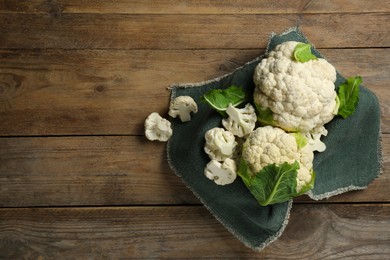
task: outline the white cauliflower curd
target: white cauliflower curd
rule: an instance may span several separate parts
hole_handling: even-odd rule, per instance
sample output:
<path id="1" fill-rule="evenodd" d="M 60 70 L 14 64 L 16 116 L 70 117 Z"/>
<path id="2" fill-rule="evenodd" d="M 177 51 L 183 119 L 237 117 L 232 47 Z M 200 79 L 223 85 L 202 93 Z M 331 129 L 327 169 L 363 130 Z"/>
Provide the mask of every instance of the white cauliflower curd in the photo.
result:
<path id="1" fill-rule="evenodd" d="M 322 126 L 332 120 L 338 109 L 337 94 L 335 90 L 336 72 L 335 68 L 324 59 L 320 58 L 314 59 L 304 62 L 299 62 L 294 59 L 294 50 L 299 42 L 293 41 L 287 41 L 277 46 L 274 51 L 269 52 L 268 56 L 261 61 L 257 66 L 254 73 L 253 79 L 256 86 L 254 93 L 254 102 L 260 111 L 273 117 L 266 120 L 265 124 L 271 124 L 282 128 L 287 131 L 292 131 L 305 133 Z M 260 123 L 262 115 L 259 116 Z"/>
<path id="2" fill-rule="evenodd" d="M 209 155 L 210 159 L 218 161 L 223 161 L 228 158 L 232 157 L 234 152 L 237 145 L 234 135 L 230 132 L 218 127 L 214 127 L 206 132 L 205 137 L 205 142 L 204 151 Z"/>
<path id="3" fill-rule="evenodd" d="M 207 165 L 204 171 L 205 176 L 209 179 L 214 181 L 217 185 L 225 185 L 233 183 L 237 176 L 236 171 L 236 165 L 233 159 L 227 158 L 222 163 L 216 160 L 211 160 Z"/>
<path id="4" fill-rule="evenodd" d="M 271 164 L 294 163 L 296 160 L 299 164 L 299 167 L 296 180 L 297 181 L 296 192 L 300 192 L 303 187 L 311 182 L 313 175 L 313 161 L 314 155 L 311 149 L 307 145 L 299 149 L 296 139 L 293 134 L 286 133 L 286 132 L 279 128 L 271 126 L 266 126 L 264 127 L 260 127 L 254 130 L 243 145 L 242 152 L 242 158 L 248 166 L 252 174 L 257 174 L 265 167 Z"/>

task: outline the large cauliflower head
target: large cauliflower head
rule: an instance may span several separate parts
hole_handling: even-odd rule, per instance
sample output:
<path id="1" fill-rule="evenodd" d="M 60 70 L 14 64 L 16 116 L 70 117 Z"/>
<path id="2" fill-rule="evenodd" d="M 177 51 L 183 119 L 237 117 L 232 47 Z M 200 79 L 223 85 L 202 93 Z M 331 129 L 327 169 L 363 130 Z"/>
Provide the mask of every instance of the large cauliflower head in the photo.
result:
<path id="1" fill-rule="evenodd" d="M 262 109 L 272 111 L 272 117 L 274 124 L 288 131 L 292 131 L 309 132 L 315 128 L 320 127 L 332 120 L 337 112 L 336 92 L 334 83 L 336 80 L 336 71 L 334 67 L 324 59 L 320 58 L 302 63 L 294 60 L 293 56 L 295 47 L 300 42 L 288 41 L 276 46 L 274 51 L 269 52 L 268 56 L 261 61 L 256 67 L 253 78 L 256 86 L 254 93 L 254 101 L 256 105 Z"/>
<path id="2" fill-rule="evenodd" d="M 297 176 L 297 185 L 296 189 L 299 193 L 302 187 L 311 182 L 313 175 L 313 163 L 314 155 L 312 151 L 307 145 L 300 149 L 297 144 L 296 139 L 293 134 L 287 133 L 280 128 L 269 126 L 259 127 L 252 132 L 244 144 L 242 150 L 242 159 L 244 159 L 252 173 L 256 174 L 269 164 L 274 164 L 278 165 L 285 162 L 290 163 L 298 162 L 300 167 L 299 168 Z"/>

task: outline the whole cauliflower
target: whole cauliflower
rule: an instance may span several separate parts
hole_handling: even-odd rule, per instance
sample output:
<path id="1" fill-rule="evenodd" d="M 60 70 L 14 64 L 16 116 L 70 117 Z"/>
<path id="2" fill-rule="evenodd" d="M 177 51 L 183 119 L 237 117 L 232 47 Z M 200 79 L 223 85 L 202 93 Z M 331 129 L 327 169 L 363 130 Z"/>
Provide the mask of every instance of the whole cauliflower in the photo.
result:
<path id="1" fill-rule="evenodd" d="M 307 145 L 302 148 L 298 148 L 297 142 L 293 134 L 286 133 L 286 132 L 279 128 L 271 126 L 266 126 L 264 127 L 260 127 L 254 130 L 243 145 L 242 152 L 242 158 L 247 164 L 252 174 L 258 173 L 260 171 L 265 167 L 271 164 L 294 163 L 296 160 L 299 164 L 299 168 L 297 174 L 297 183 L 296 192 L 299 193 L 304 186 L 310 183 L 313 177 L 313 161 L 314 155 L 312 151 Z"/>
<path id="2" fill-rule="evenodd" d="M 332 120 L 337 113 L 338 105 L 334 82 L 336 81 L 336 71 L 334 67 L 324 59 L 320 58 L 303 62 L 296 61 L 293 57 L 295 47 L 300 42 L 292 41 L 288 41 L 279 45 L 272 51 L 257 66 L 254 73 L 253 79 L 256 86 L 254 93 L 254 101 L 258 108 L 271 112 L 273 125 L 278 126 L 287 131 L 309 132 L 315 128 L 320 127 Z"/>

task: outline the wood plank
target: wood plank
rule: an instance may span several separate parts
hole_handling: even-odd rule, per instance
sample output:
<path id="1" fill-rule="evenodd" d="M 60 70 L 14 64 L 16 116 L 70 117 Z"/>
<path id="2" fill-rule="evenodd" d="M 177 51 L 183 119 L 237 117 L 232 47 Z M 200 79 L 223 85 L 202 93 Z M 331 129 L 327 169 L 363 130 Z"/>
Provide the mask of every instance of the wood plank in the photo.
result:
<path id="1" fill-rule="evenodd" d="M 199 204 L 200 202 L 171 170 L 166 162 L 165 144 L 147 141 L 143 136 L 130 136 L 118 137 L 61 137 L 39 138 L 0 138 L 0 207 L 55 206 L 84 205 L 95 205 L 188 204 Z M 320 202 L 390 202 L 390 135 L 386 133 L 383 137 L 383 150 L 384 160 L 382 175 L 371 183 L 366 190 L 346 193 Z M 302 197 L 295 200 L 301 202 L 316 203 L 307 197 Z"/>
<path id="2" fill-rule="evenodd" d="M 143 122 L 149 113 L 156 111 L 166 116 L 169 99 L 169 92 L 166 88 L 174 83 L 197 82 L 219 77 L 229 72 L 262 54 L 263 49 L 255 50 L 131 50 L 127 51 L 117 50 L 76 50 L 30 50 L 0 50 L 0 136 L 21 135 L 54 135 L 143 134 Z M 327 58 L 344 76 L 361 75 L 364 79 L 364 85 L 374 91 L 380 100 L 382 111 L 382 131 L 390 134 L 390 92 L 387 87 L 390 83 L 390 49 L 319 49 Z"/>
<path id="3" fill-rule="evenodd" d="M 53 134 L 143 134 L 143 122 L 149 113 L 156 111 L 166 116 L 170 93 L 166 88 L 172 84 L 180 82 L 194 82 L 222 75 L 232 71 L 237 67 L 254 58 L 258 55 L 258 51 L 240 51 L 236 50 L 216 51 L 40 51 L 35 52 L 1 51 L 0 78 L 3 90 L 0 95 L 0 116 L 3 120 L 0 124 L 0 131 L 1 135 L 18 134 L 26 135 Z"/>
<path id="4" fill-rule="evenodd" d="M 302 205 L 297 204 L 293 207 L 287 228 L 279 239 L 260 252 L 255 252 L 246 247 L 213 218 L 205 208 L 200 206 L 174 207 L 125 207 L 103 208 L 48 208 L 26 209 L 0 209 L 0 258 L 5 259 L 111 259 L 134 258 L 139 259 L 162 258 L 171 258 L 182 259 L 187 258 L 238 259 L 258 258 L 281 259 L 294 259 L 298 256 L 303 259 L 386 259 L 390 253 L 390 224 L 389 220 L 390 208 L 389 204 L 365 205 Z"/>
<path id="5" fill-rule="evenodd" d="M 384 25 L 390 24 L 390 16 L 386 13 L 320 14 L 270 14 L 258 15 L 254 14 L 246 15 L 174 15 L 102 14 L 63 14 L 59 15 L 12 13 L 0 14 L 0 49 L 46 49 L 50 48 L 69 49 L 205 49 L 259 48 L 266 45 L 271 32 L 281 32 L 292 26 L 300 25 L 305 34 L 315 43 L 318 48 L 342 48 L 389 47 L 390 37 Z"/>
<path id="6" fill-rule="evenodd" d="M 106 205 L 200 203 L 170 169 L 166 161 L 165 144 L 147 141 L 143 136 L 138 137 L 75 137 L 53 138 L 32 138 L 0 139 L 0 206 L 7 207 L 73 205 Z"/>
<path id="7" fill-rule="evenodd" d="M 126 0 L 107 1 L 95 0 L 82 0 L 84 1 L 70 0 L 45 1 L 39 0 L 21 0 L 17 1 L 9 0 L 0 0 L 0 13 L 15 13 L 19 12 L 28 13 L 100 13 L 142 14 L 240 14 L 295 13 L 342 13 L 365 12 L 390 12 L 390 1 L 386 0 L 316 0 L 310 1 L 304 0 L 300 1 L 278 0 L 280 1 L 270 0 L 261 1 L 251 0 L 241 0 L 239 3 L 234 0 L 189 0 L 185 1 L 171 0 L 134 0 L 130 1 Z"/>

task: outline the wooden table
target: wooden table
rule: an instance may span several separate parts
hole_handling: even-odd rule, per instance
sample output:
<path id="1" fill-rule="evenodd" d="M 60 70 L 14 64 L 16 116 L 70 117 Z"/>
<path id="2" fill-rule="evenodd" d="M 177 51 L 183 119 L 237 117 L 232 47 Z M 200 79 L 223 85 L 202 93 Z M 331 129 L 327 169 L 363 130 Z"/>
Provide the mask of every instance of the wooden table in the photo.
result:
<path id="1" fill-rule="evenodd" d="M 119 0 L 115 1 L 37 0 L 0 0 L 0 259 L 94 259 L 153 258 L 201 258 L 364 259 L 388 259 L 390 253 L 390 0 L 327 0 L 323 1 L 187 0 Z M 379 97 L 382 111 L 383 174 L 365 190 L 347 193 L 325 201 L 315 202 L 306 197 L 295 199 L 288 227 L 278 240 L 259 253 L 244 246 L 211 215 L 168 167 L 164 143 L 148 142 L 143 135 L 143 123 L 148 114 L 155 111 L 166 116 L 169 99 L 168 86 L 175 83 L 203 81 L 226 74 L 263 53 L 271 32 L 280 32 L 298 24 L 305 34 L 343 75 L 362 75 L 365 85 Z"/>

